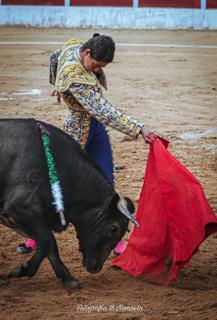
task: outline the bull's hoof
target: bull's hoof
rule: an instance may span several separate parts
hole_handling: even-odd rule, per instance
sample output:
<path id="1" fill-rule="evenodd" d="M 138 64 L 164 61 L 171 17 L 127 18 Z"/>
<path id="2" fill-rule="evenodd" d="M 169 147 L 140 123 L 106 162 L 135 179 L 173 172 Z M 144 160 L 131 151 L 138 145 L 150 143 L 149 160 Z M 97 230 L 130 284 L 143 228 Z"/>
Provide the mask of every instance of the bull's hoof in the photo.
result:
<path id="1" fill-rule="evenodd" d="M 63 285 L 68 289 L 72 289 L 73 290 L 78 289 L 82 288 L 81 287 L 78 281 L 74 280 L 65 280 L 67 281 L 63 281 Z"/>
<path id="2" fill-rule="evenodd" d="M 24 263 L 24 264 L 17 265 L 14 269 L 11 270 L 7 277 L 10 278 L 21 277 L 26 276 L 26 272 L 27 264 Z"/>

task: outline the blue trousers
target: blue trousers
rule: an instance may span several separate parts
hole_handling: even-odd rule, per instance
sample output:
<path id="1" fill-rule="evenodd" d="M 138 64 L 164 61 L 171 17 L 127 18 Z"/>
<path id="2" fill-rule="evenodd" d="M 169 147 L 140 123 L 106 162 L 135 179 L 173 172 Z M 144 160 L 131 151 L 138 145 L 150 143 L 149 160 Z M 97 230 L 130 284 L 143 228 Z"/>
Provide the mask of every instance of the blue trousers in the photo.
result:
<path id="1" fill-rule="evenodd" d="M 109 140 L 108 135 L 105 129 L 105 126 L 98 121 L 96 119 L 92 117 L 91 119 L 90 128 L 88 139 L 85 148 L 85 150 L 101 169 L 111 184 L 114 184 L 113 165 L 113 163 L 111 147 Z"/>

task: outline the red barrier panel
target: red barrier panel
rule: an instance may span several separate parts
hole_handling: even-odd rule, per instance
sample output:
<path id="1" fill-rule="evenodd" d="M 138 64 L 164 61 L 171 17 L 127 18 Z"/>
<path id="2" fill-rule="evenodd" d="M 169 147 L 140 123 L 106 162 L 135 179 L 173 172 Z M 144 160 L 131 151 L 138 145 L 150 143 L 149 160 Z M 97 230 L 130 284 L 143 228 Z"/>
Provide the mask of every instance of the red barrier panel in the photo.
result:
<path id="1" fill-rule="evenodd" d="M 103 0 L 105 1 L 99 0 L 71 0 L 71 6 L 107 6 L 112 6 L 132 7 L 133 5 L 133 0 Z"/>
<path id="2" fill-rule="evenodd" d="M 64 0 L 2 0 L 2 5 L 32 5 L 49 6 L 64 6 L 65 2 Z"/>
<path id="3" fill-rule="evenodd" d="M 210 9 L 217 9 L 217 0 L 207 0 L 207 8 Z"/>
<path id="4" fill-rule="evenodd" d="M 169 8 L 167 7 L 176 8 L 199 8 L 201 7 L 200 0 L 139 0 L 139 6 L 142 7 L 158 7 Z M 214 2 L 215 1 L 216 3 L 216 0 L 210 0 Z"/>

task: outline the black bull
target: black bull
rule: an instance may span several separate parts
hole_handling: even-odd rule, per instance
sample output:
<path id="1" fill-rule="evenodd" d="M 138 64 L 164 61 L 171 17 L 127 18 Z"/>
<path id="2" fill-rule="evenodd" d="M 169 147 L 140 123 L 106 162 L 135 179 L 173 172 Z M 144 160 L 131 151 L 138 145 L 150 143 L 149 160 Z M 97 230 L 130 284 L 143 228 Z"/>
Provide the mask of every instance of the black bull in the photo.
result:
<path id="1" fill-rule="evenodd" d="M 1 223 L 36 241 L 37 249 L 31 259 L 24 263 L 15 267 L 8 275 L 8 277 L 21 277 L 26 276 L 31 277 L 35 275 L 43 259 L 47 257 L 58 277 L 67 288 L 78 288 L 79 284 L 60 259 L 56 241 L 52 231 L 63 231 L 70 223 L 74 225 L 79 243 L 79 248 L 83 257 L 83 264 L 89 272 L 94 273 L 99 272 L 111 251 L 126 232 L 129 219 L 122 214 L 119 206 L 120 198 L 104 175 L 96 165 L 72 138 L 56 127 L 31 119 L 1 119 L 0 124 L 0 223 Z M 49 131 L 50 146 L 55 160 L 55 164 L 63 195 L 66 226 L 63 227 L 52 203 L 53 201 L 46 158 L 44 153 L 41 135 L 38 129 L 39 122 Z M 134 211 L 132 202 L 126 198 L 128 210 Z"/>

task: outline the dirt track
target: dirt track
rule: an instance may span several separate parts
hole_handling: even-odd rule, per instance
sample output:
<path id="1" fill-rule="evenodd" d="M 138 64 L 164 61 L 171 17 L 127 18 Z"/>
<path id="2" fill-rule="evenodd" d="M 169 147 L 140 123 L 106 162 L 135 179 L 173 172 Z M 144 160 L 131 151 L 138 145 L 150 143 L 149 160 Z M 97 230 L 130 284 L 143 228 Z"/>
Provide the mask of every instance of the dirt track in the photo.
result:
<path id="1" fill-rule="evenodd" d="M 77 247 L 77 242 L 73 227 L 57 237 L 61 256 L 68 267 L 80 281 L 82 290 L 69 294 L 57 280 L 47 261 L 43 263 L 37 275 L 32 279 L 13 280 L 0 286 L 0 319 L 8 320 L 35 319 L 67 319 L 158 320 L 162 319 L 203 320 L 217 319 L 217 234 L 208 238 L 190 262 L 189 266 L 181 272 L 178 280 L 169 287 L 162 287 L 148 283 L 142 279 L 134 279 L 123 272 L 111 269 L 112 255 L 107 261 L 102 272 L 96 275 L 90 275 L 83 269 Z M 181 48 L 145 48 L 117 46 L 115 62 L 106 68 L 109 89 L 106 95 L 115 106 L 144 121 L 146 125 L 167 136 L 171 141 L 170 151 L 197 177 L 202 184 L 212 207 L 217 214 L 217 95 L 217 49 Z M 38 45 L 0 45 L 0 117 L 34 117 L 61 126 L 68 109 L 63 105 L 58 105 L 53 97 L 49 95 L 52 89 L 48 82 L 48 68 L 49 56 L 59 45 L 36 44 Z M 124 195 L 130 196 L 137 205 L 142 184 L 148 152 L 148 146 L 144 144 L 141 138 L 136 142 L 115 131 L 110 130 L 115 162 L 127 167 L 116 172 L 116 187 Z M 153 43 L 217 45 L 217 32 L 175 31 L 114 31 L 108 30 L 103 32 L 110 35 L 119 43 Z M 64 41 L 74 36 L 85 40 L 93 34 L 91 30 L 50 29 L 0 28 L 0 41 Z M 24 240 L 20 236 L 0 225 L 0 276 L 4 275 L 19 262 L 26 260 L 26 256 L 17 255 L 15 251 L 17 244 Z M 134 306 L 136 311 L 129 310 L 130 306 Z M 30 96 L 29 90 L 36 89 Z"/>

